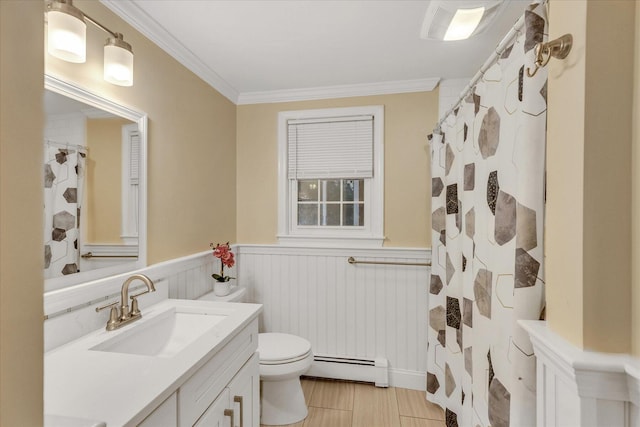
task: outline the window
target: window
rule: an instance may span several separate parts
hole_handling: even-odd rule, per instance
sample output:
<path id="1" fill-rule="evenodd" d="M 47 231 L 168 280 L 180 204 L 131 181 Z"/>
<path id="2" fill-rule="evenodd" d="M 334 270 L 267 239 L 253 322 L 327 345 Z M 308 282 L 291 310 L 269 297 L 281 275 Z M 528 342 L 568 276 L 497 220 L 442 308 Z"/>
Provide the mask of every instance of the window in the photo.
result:
<path id="1" fill-rule="evenodd" d="M 364 179 L 343 179 L 319 180 L 297 180 L 297 226 L 325 227 L 364 227 Z"/>
<path id="2" fill-rule="evenodd" d="M 381 246 L 383 239 L 383 106 L 291 111 L 279 113 L 279 242 L 289 244 L 372 246 Z"/>

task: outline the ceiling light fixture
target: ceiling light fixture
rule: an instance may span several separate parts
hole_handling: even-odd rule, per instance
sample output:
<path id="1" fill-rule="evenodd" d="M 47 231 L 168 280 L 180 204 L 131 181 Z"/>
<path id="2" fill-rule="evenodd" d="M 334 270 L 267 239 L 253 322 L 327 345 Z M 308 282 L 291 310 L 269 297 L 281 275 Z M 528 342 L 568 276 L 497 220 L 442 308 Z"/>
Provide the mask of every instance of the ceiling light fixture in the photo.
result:
<path id="1" fill-rule="evenodd" d="M 47 52 L 53 56 L 66 61 L 76 63 L 84 63 L 86 59 L 86 20 L 110 35 L 104 47 L 104 79 L 110 83 L 122 86 L 133 86 L 133 54 L 131 45 L 124 41 L 122 34 L 110 30 L 72 5 L 72 0 L 52 0 L 47 3 Z"/>
<path id="2" fill-rule="evenodd" d="M 481 33 L 497 16 L 506 2 L 502 0 L 462 0 L 458 1 L 442 0 L 432 0 L 427 9 L 421 30 L 420 37 L 424 39 L 451 41 L 463 40 Z"/>
<path id="3" fill-rule="evenodd" d="M 469 38 L 477 28 L 484 14 L 485 8 L 480 6 L 479 8 L 469 9 L 458 9 L 451 21 L 443 38 L 443 40 L 448 41 L 463 40 Z"/>

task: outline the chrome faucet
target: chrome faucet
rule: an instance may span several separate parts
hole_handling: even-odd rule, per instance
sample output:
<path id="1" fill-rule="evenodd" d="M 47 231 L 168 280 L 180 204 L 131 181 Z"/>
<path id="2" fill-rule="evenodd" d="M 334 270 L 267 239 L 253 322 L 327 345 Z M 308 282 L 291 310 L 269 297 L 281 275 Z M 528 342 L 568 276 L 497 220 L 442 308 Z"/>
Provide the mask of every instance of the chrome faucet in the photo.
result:
<path id="1" fill-rule="evenodd" d="M 142 317 L 142 315 L 138 307 L 137 297 L 156 290 L 152 281 L 146 276 L 142 274 L 134 274 L 125 280 L 122 286 L 121 293 L 121 300 L 96 308 L 96 313 L 106 308 L 111 308 L 110 312 L 110 316 L 106 326 L 106 331 L 111 331 L 117 329 Z M 131 296 L 128 295 L 129 285 L 135 280 L 141 280 L 148 288 L 144 291 Z M 130 310 L 128 302 L 129 298 L 132 300 Z M 119 304 L 119 310 L 117 306 Z"/>

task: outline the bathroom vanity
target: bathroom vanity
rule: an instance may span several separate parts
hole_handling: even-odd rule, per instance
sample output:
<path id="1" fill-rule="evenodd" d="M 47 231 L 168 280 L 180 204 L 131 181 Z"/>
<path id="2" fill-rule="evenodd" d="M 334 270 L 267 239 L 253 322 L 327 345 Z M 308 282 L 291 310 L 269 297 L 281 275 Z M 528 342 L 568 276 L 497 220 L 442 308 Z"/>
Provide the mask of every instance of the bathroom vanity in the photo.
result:
<path id="1" fill-rule="evenodd" d="M 256 352 L 258 341 L 258 315 L 262 309 L 262 305 L 169 299 L 145 309 L 143 319 L 111 332 L 104 330 L 94 332 L 45 354 L 45 414 L 82 418 L 103 421 L 108 426 L 186 426 L 227 425 L 246 427 L 259 425 L 259 366 Z"/>

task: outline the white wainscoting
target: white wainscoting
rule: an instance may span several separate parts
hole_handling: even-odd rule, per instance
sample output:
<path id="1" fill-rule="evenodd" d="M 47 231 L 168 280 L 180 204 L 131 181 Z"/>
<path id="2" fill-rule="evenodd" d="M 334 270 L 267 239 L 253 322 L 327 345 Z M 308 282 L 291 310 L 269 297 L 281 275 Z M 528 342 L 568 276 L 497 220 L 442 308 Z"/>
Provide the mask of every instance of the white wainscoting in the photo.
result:
<path id="1" fill-rule="evenodd" d="M 409 249 L 387 248 L 349 250 L 345 249 L 292 247 L 257 245 L 236 245 L 237 265 L 224 273 L 238 278 L 237 283 L 247 288 L 247 301 L 265 304 L 260 330 L 295 334 L 310 339 L 315 354 L 350 359 L 387 359 L 389 385 L 425 390 L 426 363 L 427 308 L 429 268 L 417 266 L 351 265 L 346 261 L 349 256 L 368 261 L 430 262 L 431 256 L 429 249 Z M 96 314 L 95 307 L 119 299 L 121 286 L 131 272 L 51 292 L 45 294 L 45 352 L 107 325 L 108 309 Z M 165 298 L 193 299 L 213 290 L 212 273 L 219 268 L 219 261 L 212 257 L 211 250 L 164 262 L 136 271 L 147 275 L 156 283 L 157 292 L 139 298 L 141 310 Z M 339 372 L 329 369 L 317 375 L 343 377 Z M 133 282 L 130 292 L 140 286 Z"/>
<path id="2" fill-rule="evenodd" d="M 582 426 L 587 427 L 640 427 L 640 360 L 629 355 L 621 354 L 608 354 L 581 350 L 548 329 L 546 323 L 541 321 L 519 321 L 520 325 L 529 333 L 537 360 L 537 426 L 546 427 Z"/>
<path id="3" fill-rule="evenodd" d="M 301 336 L 309 340 L 316 355 L 357 359 L 387 358 L 389 365 L 389 385 L 425 390 L 428 315 L 428 294 L 429 268 L 421 266 L 379 265 L 350 265 L 346 260 L 352 255 L 356 260 L 419 263 L 430 262 L 431 256 L 429 249 L 378 248 L 374 249 L 310 248 L 258 245 L 237 245 L 239 282 L 248 289 L 248 301 L 265 304 L 260 326 L 262 332 L 283 332 Z"/>

